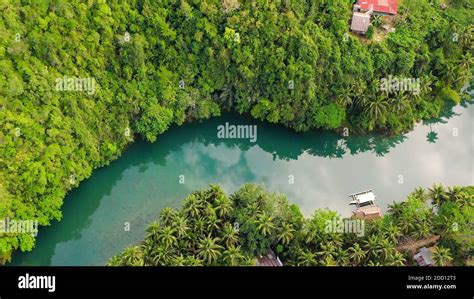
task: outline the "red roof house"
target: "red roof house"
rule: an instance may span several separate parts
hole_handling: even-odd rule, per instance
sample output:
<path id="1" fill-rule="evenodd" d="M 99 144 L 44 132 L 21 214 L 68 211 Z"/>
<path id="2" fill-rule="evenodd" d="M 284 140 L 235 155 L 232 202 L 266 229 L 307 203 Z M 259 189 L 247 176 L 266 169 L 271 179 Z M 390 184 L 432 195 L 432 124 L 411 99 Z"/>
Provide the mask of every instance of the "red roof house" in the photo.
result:
<path id="1" fill-rule="evenodd" d="M 398 0 L 358 0 L 357 6 L 361 12 L 373 11 L 375 13 L 387 14 L 391 15 L 395 15 L 397 14 L 398 6 Z"/>

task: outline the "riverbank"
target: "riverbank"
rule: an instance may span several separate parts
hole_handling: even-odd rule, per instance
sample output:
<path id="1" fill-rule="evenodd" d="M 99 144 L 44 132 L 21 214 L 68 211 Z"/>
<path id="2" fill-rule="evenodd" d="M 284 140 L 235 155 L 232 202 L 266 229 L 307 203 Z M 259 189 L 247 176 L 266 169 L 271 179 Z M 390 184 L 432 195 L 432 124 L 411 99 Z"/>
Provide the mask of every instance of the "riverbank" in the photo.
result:
<path id="1" fill-rule="evenodd" d="M 17 4 L 2 1 L 2 31 L 5 38 L 0 39 L 0 57 L 4 77 L 0 91 L 0 218 L 12 217 L 37 221 L 43 227 L 62 219 L 62 205 L 67 193 L 95 171 L 121 156 L 130 136 L 137 133 L 153 142 L 174 124 L 180 125 L 188 118 L 203 120 L 219 114 L 221 109 L 228 107 L 268 122 L 282 124 L 299 132 L 339 128 L 344 122 L 370 131 L 387 129 L 399 132 L 412 127 L 414 120 L 435 116 L 446 102 L 459 100 L 458 85 L 472 74 L 472 9 L 465 2 L 439 9 L 426 0 L 401 1 L 398 27 L 382 42 L 372 45 L 363 44 L 355 38 L 344 39 L 352 6 L 350 2 L 310 5 L 305 2 L 292 3 L 243 2 L 229 10 L 224 2 L 178 4 L 128 1 L 114 2 L 87 2 L 72 0 L 65 6 L 55 6 L 42 1 Z M 35 247 L 36 238 L 24 235 L 8 235 L 0 238 L 0 255 L 5 256 L 13 250 L 30 251 Z M 422 83 L 416 89 L 404 90 L 403 94 L 380 94 L 380 82 L 392 77 L 411 78 Z"/>
<path id="2" fill-rule="evenodd" d="M 14 254 L 13 265 L 102 265 L 111 256 L 118 253 L 121 248 L 137 242 L 144 236 L 147 224 L 155 218 L 157 212 L 166 207 L 178 207 L 185 196 L 194 190 L 204 188 L 210 184 L 220 182 L 226 192 L 231 193 L 247 182 L 262 184 L 267 188 L 284 194 L 300 207 L 305 216 L 310 216 L 313 210 L 327 208 L 337 211 L 345 217 L 351 215 L 351 209 L 347 204 L 348 194 L 372 188 L 376 193 L 378 202 L 385 212 L 388 204 L 405 197 L 416 187 L 430 187 L 433 182 L 440 182 L 449 186 L 473 184 L 470 158 L 474 153 L 468 137 L 472 135 L 473 105 L 466 107 L 455 107 L 453 112 L 431 124 L 420 125 L 410 133 L 389 138 L 375 135 L 345 137 L 329 132 L 296 133 L 286 128 L 231 114 L 225 114 L 218 118 L 171 128 L 160 137 L 160 142 L 151 144 L 137 140 L 121 157 L 106 167 L 98 170 L 69 194 L 62 209 L 64 214 L 62 221 L 40 230 L 37 247 L 31 252 Z M 235 124 L 258 125 L 258 136 L 256 144 L 243 140 L 217 138 L 217 127 L 226 122 Z M 354 176 L 353 169 L 366 169 L 364 175 Z M 426 136 L 434 132 L 438 137 L 432 144 Z M 131 232 L 124 232 L 124 222 L 131 223 Z M 184 184 L 180 184 L 180 175 L 184 175 Z M 458 137 L 452 135 L 455 128 L 458 132 Z M 295 181 L 290 184 L 290 177 Z"/>

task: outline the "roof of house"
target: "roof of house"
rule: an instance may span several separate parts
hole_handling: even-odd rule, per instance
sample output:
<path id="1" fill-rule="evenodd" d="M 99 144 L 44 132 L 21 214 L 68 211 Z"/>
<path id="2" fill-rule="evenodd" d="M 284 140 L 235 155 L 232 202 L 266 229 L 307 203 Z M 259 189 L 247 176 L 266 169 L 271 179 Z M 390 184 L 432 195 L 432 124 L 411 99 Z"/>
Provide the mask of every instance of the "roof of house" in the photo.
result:
<path id="1" fill-rule="evenodd" d="M 353 214 L 358 217 L 365 219 L 374 219 L 381 218 L 382 216 L 382 212 L 379 206 L 371 206 L 370 207 L 358 208 L 357 210 L 353 211 Z"/>
<path id="2" fill-rule="evenodd" d="M 265 266 L 274 267 L 283 266 L 282 262 L 280 260 L 271 249 L 269 249 L 266 254 L 257 258 L 257 266 Z"/>
<path id="3" fill-rule="evenodd" d="M 375 12 L 385 13 L 390 14 L 397 14 L 398 6 L 398 0 L 358 0 L 358 4 L 361 10 L 365 11 L 369 11 L 372 10 Z"/>
<path id="4" fill-rule="evenodd" d="M 365 33 L 368 29 L 370 22 L 370 15 L 364 13 L 354 12 L 351 25 L 351 30 Z"/>
<path id="5" fill-rule="evenodd" d="M 425 247 L 421 248 L 419 253 L 414 256 L 414 258 L 419 266 L 429 266 L 434 264 L 434 260 L 432 258 L 432 254 L 431 250 L 430 250 Z"/>

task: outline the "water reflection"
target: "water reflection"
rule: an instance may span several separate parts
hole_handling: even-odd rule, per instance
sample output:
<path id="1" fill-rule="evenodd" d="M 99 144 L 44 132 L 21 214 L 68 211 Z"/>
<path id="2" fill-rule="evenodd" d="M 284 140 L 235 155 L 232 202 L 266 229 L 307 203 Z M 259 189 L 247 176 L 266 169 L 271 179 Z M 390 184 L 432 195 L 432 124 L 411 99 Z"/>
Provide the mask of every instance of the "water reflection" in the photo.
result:
<path id="1" fill-rule="evenodd" d="M 40 230 L 36 248 L 31 253 L 15 255 L 14 260 L 16 265 L 102 265 L 111 256 L 126 246 L 140 240 L 148 223 L 155 218 L 161 209 L 167 206 L 178 206 L 183 198 L 193 190 L 218 182 L 230 193 L 246 182 L 263 183 L 267 188 L 285 193 L 291 201 L 301 206 L 303 212 L 308 215 L 316 208 L 329 208 L 350 215 L 347 194 L 373 188 L 382 206 L 405 197 L 410 191 L 419 186 L 427 187 L 436 182 L 465 185 L 474 184 L 473 171 L 473 106 L 458 107 L 448 111 L 445 117 L 418 125 L 414 131 L 403 135 L 388 137 L 377 135 L 343 137 L 331 132 L 316 132 L 297 134 L 285 128 L 234 115 L 227 115 L 201 123 L 190 124 L 172 128 L 153 144 L 138 141 L 127 150 L 122 157 L 105 168 L 95 171 L 93 176 L 68 195 L 63 208 L 63 219 L 50 227 Z M 258 139 L 256 144 L 243 140 L 217 138 L 217 126 L 225 123 L 258 125 Z M 435 145 L 428 143 L 425 136 L 434 132 L 438 135 Z M 131 232 L 124 231 L 124 223 L 130 223 Z M 180 184 L 179 176 L 184 176 L 185 184 Z M 458 135 L 454 136 L 453 129 L 457 129 Z M 290 175 L 294 180 L 294 184 L 289 181 Z"/>

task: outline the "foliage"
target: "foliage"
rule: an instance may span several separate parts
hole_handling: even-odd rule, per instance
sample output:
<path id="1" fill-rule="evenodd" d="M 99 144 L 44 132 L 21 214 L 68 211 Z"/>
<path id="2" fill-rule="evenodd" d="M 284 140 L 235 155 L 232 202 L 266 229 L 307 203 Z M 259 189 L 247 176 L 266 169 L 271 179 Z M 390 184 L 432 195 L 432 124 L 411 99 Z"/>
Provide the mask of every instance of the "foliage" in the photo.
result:
<path id="1" fill-rule="evenodd" d="M 374 26 L 373 25 L 369 25 L 368 29 L 366 33 L 367 39 L 371 40 L 372 39 L 373 39 L 375 32 Z"/>
<path id="2" fill-rule="evenodd" d="M 42 227 L 61 219 L 61 207 L 66 193 L 92 174 L 92 170 L 106 165 L 118 157 L 124 149 L 138 134 L 152 142 L 172 125 L 219 115 L 222 108 L 230 109 L 301 131 L 317 128 L 332 129 L 346 125 L 361 131 L 376 130 L 398 132 L 411 129 L 414 121 L 437 116 L 446 101 L 458 101 L 457 91 L 472 74 L 472 6 L 466 1 L 458 1 L 445 10 L 439 9 L 428 0 L 402 1 L 396 30 L 384 41 L 367 45 L 354 38 L 345 41 L 351 9 L 351 0 L 269 1 L 206 0 L 202 1 L 99 0 L 83 1 L 75 0 L 33 1 L 7 0 L 0 3 L 0 133 L 0 218 L 37 219 Z M 393 113 L 377 91 L 378 81 L 391 74 L 408 77 L 428 76 L 432 79 L 416 101 L 408 101 L 403 110 L 411 113 Z M 63 76 L 94 79 L 96 83 L 95 92 L 55 90 L 55 81 Z M 0 256 L 7 256 L 15 249 L 32 250 L 35 239 L 9 233 L 0 239 Z M 459 42 L 453 42 L 453 33 L 459 33 Z"/>
<path id="3" fill-rule="evenodd" d="M 445 204 L 435 213 L 427 201 L 435 199 L 433 192 L 419 188 L 409 195 L 407 201 L 394 203 L 386 215 L 381 219 L 367 220 L 363 235 L 356 235 L 350 232 L 342 233 L 328 230 L 328 223 L 344 219 L 336 212 L 327 210 L 317 210 L 310 218 L 305 218 L 296 205 L 291 205 L 283 195 L 265 191 L 262 187 L 248 183 L 228 197 L 219 186 L 211 186 L 206 190 L 193 192 L 184 202 L 182 208 L 175 210 L 167 208 L 162 211 L 158 221 L 151 224 L 146 237 L 140 244 L 126 249 L 118 255 L 110 259 L 108 265 L 120 266 L 142 265 L 151 266 L 174 265 L 254 265 L 257 258 L 271 249 L 279 255 L 285 265 L 304 266 L 328 266 L 332 265 L 349 266 L 399 266 L 412 264 L 410 256 L 398 249 L 403 240 L 407 238 L 425 238 L 439 234 L 443 235 L 442 241 L 433 250 L 433 257 L 437 264 L 444 266 L 449 264 L 464 265 L 472 253 L 473 245 L 468 243 L 461 251 L 458 245 L 444 239 L 452 237 L 454 232 L 458 237 L 460 231 L 446 230 L 442 227 L 451 227 L 451 220 L 445 217 L 446 212 L 467 209 L 461 213 L 473 213 L 474 187 L 457 187 L 449 188 L 451 196 L 459 199 Z M 463 226 L 461 235 L 468 238 L 473 235 L 472 227 L 467 223 Z M 432 225 L 432 221 L 438 221 L 438 226 Z M 436 188 L 445 188 L 436 184 Z"/>

